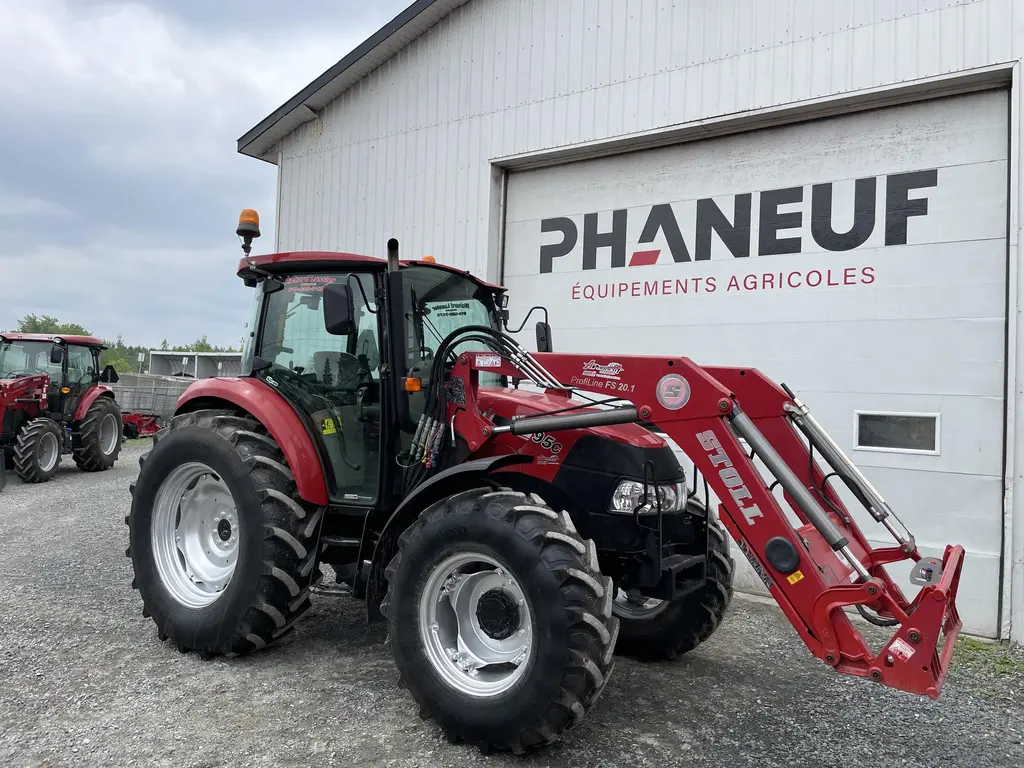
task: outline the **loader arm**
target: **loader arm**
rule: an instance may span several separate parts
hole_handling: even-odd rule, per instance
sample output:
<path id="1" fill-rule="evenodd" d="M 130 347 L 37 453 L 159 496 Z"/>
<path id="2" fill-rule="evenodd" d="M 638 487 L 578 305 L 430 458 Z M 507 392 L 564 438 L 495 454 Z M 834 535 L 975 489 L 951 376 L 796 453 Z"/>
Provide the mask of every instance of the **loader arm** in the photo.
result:
<path id="1" fill-rule="evenodd" d="M 938 698 L 961 624 L 955 602 L 964 555 L 963 546 L 947 546 L 942 560 L 921 557 L 913 538 L 887 504 L 787 388 L 774 383 L 754 368 L 702 367 L 688 359 L 651 356 L 599 356 L 552 353 L 530 354 L 521 349 L 510 353 L 466 352 L 457 357 L 447 389 L 447 427 L 457 432 L 474 452 L 497 433 L 528 434 L 640 421 L 653 424 L 665 432 L 691 460 L 720 501 L 720 517 L 741 550 L 812 653 L 840 673 L 869 678 L 891 688 Z M 601 409 L 572 406 L 563 411 L 496 424 L 481 413 L 476 404 L 480 370 L 525 379 L 550 390 L 582 390 L 619 399 L 617 405 Z M 893 536 L 894 547 L 873 548 L 827 480 L 837 475 L 871 516 Z M 888 642 L 875 654 L 843 609 L 853 606 L 874 623 L 898 627 Z M 884 565 L 912 560 L 912 581 L 923 588 L 909 602 L 885 571 Z M 757 457 L 773 478 L 768 484 L 752 460 Z M 772 491 L 780 485 L 785 508 Z M 820 457 L 831 469 L 827 474 L 818 463 Z"/>

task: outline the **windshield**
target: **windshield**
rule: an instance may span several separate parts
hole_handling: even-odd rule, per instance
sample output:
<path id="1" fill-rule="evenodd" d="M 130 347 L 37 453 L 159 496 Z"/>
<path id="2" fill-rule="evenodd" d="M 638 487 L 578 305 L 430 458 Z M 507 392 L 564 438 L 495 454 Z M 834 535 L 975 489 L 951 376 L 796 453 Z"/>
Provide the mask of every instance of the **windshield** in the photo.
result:
<path id="1" fill-rule="evenodd" d="M 61 373 L 61 364 L 50 364 L 50 351 L 52 347 L 52 343 L 48 341 L 2 341 L 0 345 L 0 378 L 8 379 L 23 376 L 46 374 L 59 381 Z"/>
<path id="2" fill-rule="evenodd" d="M 407 363 L 411 369 L 432 360 L 442 340 L 454 331 L 465 326 L 478 325 L 500 329 L 493 291 L 481 286 L 470 277 L 434 267 L 413 265 L 402 270 L 405 294 L 407 353 Z M 487 347 L 478 342 L 462 342 L 452 349 L 456 354 L 462 351 L 487 351 Z M 480 373 L 481 386 L 499 386 L 500 378 L 497 374 Z"/>

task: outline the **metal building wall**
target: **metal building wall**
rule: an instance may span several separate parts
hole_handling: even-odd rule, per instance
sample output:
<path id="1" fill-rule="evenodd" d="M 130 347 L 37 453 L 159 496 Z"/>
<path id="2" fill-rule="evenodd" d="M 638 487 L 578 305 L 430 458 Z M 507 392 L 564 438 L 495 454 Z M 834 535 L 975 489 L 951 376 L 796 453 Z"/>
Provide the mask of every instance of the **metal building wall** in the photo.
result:
<path id="1" fill-rule="evenodd" d="M 496 224 L 490 217 L 493 184 L 489 159 L 650 130 L 665 126 L 920 78 L 1020 57 L 1024 7 L 1010 0 L 579 0 L 471 0 L 335 101 L 320 118 L 299 128 L 280 146 L 279 248 L 327 248 L 380 253 L 388 236 L 399 236 L 407 254 L 427 254 L 496 277 L 487 252 L 495 244 Z"/>

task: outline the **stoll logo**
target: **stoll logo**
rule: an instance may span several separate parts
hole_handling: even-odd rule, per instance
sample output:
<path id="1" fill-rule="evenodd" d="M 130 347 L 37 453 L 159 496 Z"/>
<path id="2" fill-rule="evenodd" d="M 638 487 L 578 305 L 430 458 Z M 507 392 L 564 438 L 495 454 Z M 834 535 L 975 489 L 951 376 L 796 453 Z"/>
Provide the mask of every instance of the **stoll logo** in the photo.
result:
<path id="1" fill-rule="evenodd" d="M 833 210 L 833 182 L 737 194 L 731 198 L 731 221 L 728 204 L 721 206 L 711 198 L 672 203 L 661 203 L 642 209 L 618 209 L 611 211 L 610 226 L 599 232 L 599 212 L 584 213 L 581 238 L 577 221 L 566 216 L 541 219 L 540 233 L 561 233 L 561 241 L 544 243 L 539 249 L 539 273 L 552 273 L 556 259 L 564 259 L 574 254 L 579 261 L 560 262 L 587 270 L 598 270 L 598 250 L 609 252 L 611 268 L 710 260 L 714 234 L 734 258 L 802 253 L 806 235 L 803 231 L 807 223 L 810 237 L 823 250 L 835 252 L 851 251 L 864 245 L 882 221 L 885 246 L 906 245 L 909 218 L 928 216 L 928 197 L 922 190 L 938 186 L 938 169 L 927 169 L 875 177 L 859 178 L 854 183 L 852 222 L 844 232 L 835 231 L 835 219 L 848 220 L 851 212 Z M 632 217 L 639 215 L 644 223 L 635 244 L 627 235 Z M 876 212 L 878 186 L 884 186 L 884 210 Z M 758 217 L 756 239 L 752 238 L 752 213 L 756 202 Z M 662 260 L 663 249 L 652 246 L 661 237 L 671 260 Z M 695 222 L 695 227 L 684 235 L 679 222 Z M 810 196 L 809 219 L 801 207 Z"/>
<path id="2" fill-rule="evenodd" d="M 690 388 L 688 383 L 682 376 L 675 374 L 667 374 L 660 379 L 656 388 L 656 396 L 660 404 L 668 410 L 678 410 L 687 404 L 690 398 Z"/>

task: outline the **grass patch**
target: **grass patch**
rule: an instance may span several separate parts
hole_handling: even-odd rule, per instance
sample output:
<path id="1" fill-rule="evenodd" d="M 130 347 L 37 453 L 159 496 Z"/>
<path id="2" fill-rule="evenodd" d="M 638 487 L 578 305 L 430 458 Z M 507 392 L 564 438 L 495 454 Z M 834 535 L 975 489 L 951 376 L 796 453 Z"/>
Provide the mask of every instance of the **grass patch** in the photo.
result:
<path id="1" fill-rule="evenodd" d="M 962 637 L 957 640 L 953 655 L 952 664 L 976 669 L 997 677 L 1010 676 L 1024 676 L 1024 649 L 1014 648 L 1006 644 L 985 642 L 969 637 Z"/>

